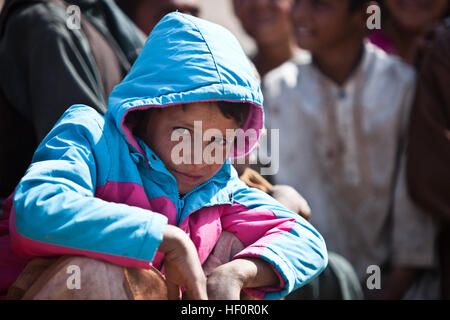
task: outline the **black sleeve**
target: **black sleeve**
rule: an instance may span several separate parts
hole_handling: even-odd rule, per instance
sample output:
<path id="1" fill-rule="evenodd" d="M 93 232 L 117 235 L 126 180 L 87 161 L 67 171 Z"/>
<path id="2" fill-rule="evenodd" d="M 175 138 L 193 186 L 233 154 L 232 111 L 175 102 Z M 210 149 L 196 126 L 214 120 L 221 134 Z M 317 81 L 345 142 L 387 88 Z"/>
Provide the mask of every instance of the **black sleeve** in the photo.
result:
<path id="1" fill-rule="evenodd" d="M 419 75 L 419 83 L 416 97 L 412 112 L 409 134 L 408 167 L 408 178 L 409 192 L 414 200 L 429 213 L 444 221 L 450 222 L 450 203 L 449 190 L 450 172 L 449 168 L 450 158 L 450 91 L 448 90 L 450 81 L 450 27 L 448 27 L 439 34 L 424 56 L 424 60 Z"/>
<path id="2" fill-rule="evenodd" d="M 0 46 L 0 57 L 2 61 L 0 77 L 5 94 L 12 105 L 33 123 L 38 142 L 47 134 L 65 110 L 74 104 L 87 104 L 102 113 L 106 112 L 106 100 L 103 94 L 99 75 L 86 38 L 81 29 L 75 30 L 66 27 L 66 10 L 53 4 L 47 4 L 39 3 L 15 11 L 9 19 Z"/>

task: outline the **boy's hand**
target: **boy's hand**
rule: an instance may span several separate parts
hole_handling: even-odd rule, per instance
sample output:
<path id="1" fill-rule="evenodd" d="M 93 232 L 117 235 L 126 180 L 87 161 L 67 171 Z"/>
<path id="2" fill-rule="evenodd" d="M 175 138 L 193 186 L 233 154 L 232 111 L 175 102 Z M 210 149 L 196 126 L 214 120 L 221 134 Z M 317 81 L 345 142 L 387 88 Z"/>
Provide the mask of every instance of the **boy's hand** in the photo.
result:
<path id="1" fill-rule="evenodd" d="M 196 249 L 191 240 L 186 233 L 177 227 L 171 225 L 167 225 L 163 236 L 163 240 L 159 246 L 158 250 L 165 253 L 164 266 L 165 264 L 165 274 L 168 285 L 168 293 L 169 299 L 180 299 L 180 294 L 179 285 L 186 288 L 186 299 L 208 299 L 206 288 L 206 278 L 201 266 Z"/>
<path id="2" fill-rule="evenodd" d="M 367 293 L 367 299 L 378 300 L 401 300 L 410 288 L 416 279 L 416 278 L 420 270 L 412 267 L 395 267 L 390 273 L 387 278 L 381 284 L 381 290 L 373 290 Z"/>
<path id="3" fill-rule="evenodd" d="M 279 279 L 269 263 L 260 259 L 252 258 L 243 258 L 231 261 L 216 268 L 208 278 L 207 283 L 208 296 L 210 300 L 239 300 L 242 288 L 248 288 L 274 286 L 279 285 Z"/>

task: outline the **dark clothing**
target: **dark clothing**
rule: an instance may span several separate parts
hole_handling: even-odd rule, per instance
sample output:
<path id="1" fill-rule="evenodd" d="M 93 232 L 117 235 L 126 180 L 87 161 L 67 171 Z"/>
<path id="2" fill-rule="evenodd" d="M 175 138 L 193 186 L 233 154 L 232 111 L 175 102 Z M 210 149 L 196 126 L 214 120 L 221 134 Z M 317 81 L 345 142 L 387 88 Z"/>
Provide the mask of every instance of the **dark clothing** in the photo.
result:
<path id="1" fill-rule="evenodd" d="M 444 26 L 440 27 L 421 54 L 421 60 L 419 68 L 419 79 L 416 97 L 412 112 L 409 134 L 409 143 L 407 173 L 410 194 L 417 203 L 428 212 L 440 220 L 441 224 L 441 232 L 439 238 L 439 243 L 441 254 L 441 267 L 443 274 L 443 282 L 444 297 L 450 299 L 450 194 L 449 190 L 450 176 L 450 91 L 448 90 L 450 82 L 450 20 Z"/>
<path id="2" fill-rule="evenodd" d="M 328 264 L 326 268 L 321 274 L 306 285 L 293 292 L 284 299 L 289 300 L 360 300 L 364 299 L 364 295 L 362 287 L 354 270 L 350 263 L 343 257 L 333 252 L 328 252 Z"/>
<path id="3" fill-rule="evenodd" d="M 114 86 L 121 81 L 138 55 L 146 38 L 120 10 L 112 0 L 84 0 L 63 2 L 56 0 L 6 0 L 0 19 L 0 101 L 0 160 L 0 198 L 5 198 L 10 194 L 30 163 L 34 150 L 66 109 L 74 104 L 87 104 L 103 114 L 106 110 L 107 99 Z M 66 23 L 71 14 L 66 8 L 71 4 L 75 4 L 81 9 L 81 29 L 69 28 Z"/>

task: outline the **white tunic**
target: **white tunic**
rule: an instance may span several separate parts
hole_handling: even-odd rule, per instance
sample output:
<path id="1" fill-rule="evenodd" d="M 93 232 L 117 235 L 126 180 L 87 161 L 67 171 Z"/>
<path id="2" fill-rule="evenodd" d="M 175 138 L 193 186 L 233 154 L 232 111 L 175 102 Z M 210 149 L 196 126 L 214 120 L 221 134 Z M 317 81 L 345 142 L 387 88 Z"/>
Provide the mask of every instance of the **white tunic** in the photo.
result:
<path id="1" fill-rule="evenodd" d="M 341 88 L 320 72 L 314 65 L 309 54 L 303 54 L 272 71 L 263 79 L 267 129 L 279 129 L 280 168 L 274 178 L 276 183 L 292 185 L 307 199 L 312 211 L 311 222 L 325 238 L 328 249 L 344 256 L 352 263 L 361 281 L 367 276 L 367 266 L 389 263 L 393 266 L 430 267 L 435 263 L 434 247 L 435 233 L 433 221 L 412 204 L 405 189 L 404 162 L 400 162 L 400 173 L 396 187 L 394 213 L 389 214 L 392 193 L 392 185 L 398 139 L 404 131 L 415 86 L 415 73 L 413 69 L 396 58 L 388 55 L 367 42 L 359 67 Z M 276 152 L 276 143 L 271 153 Z"/>

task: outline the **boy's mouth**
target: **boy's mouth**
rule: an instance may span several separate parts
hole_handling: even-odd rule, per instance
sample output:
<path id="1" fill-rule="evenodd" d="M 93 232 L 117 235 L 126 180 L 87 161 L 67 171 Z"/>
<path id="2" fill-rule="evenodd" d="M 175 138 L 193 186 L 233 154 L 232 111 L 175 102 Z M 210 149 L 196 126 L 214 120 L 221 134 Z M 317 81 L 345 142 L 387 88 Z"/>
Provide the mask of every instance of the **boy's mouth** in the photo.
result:
<path id="1" fill-rule="evenodd" d="M 298 38 L 299 37 L 310 37 L 314 36 L 314 32 L 309 28 L 298 26 L 295 27 L 295 32 Z"/>
<path id="2" fill-rule="evenodd" d="M 263 24 L 263 25 L 272 23 L 272 22 L 274 19 L 272 14 L 259 14 L 254 17 L 254 22 L 259 25 Z"/>
<path id="3" fill-rule="evenodd" d="M 173 174 L 177 180 L 187 184 L 195 184 L 199 182 L 202 178 L 204 176 L 200 175 L 194 175 L 178 171 L 174 169 L 172 169 L 172 172 Z"/>
<path id="4" fill-rule="evenodd" d="M 424 10 L 428 9 L 429 5 L 428 1 L 422 0 L 402 0 L 401 2 L 400 0 L 400 5 L 403 10 L 414 12 L 420 12 Z"/>

